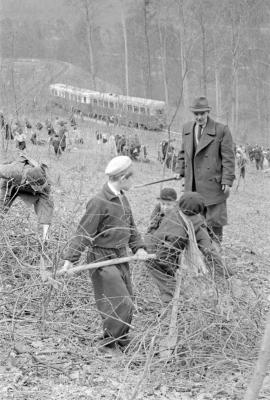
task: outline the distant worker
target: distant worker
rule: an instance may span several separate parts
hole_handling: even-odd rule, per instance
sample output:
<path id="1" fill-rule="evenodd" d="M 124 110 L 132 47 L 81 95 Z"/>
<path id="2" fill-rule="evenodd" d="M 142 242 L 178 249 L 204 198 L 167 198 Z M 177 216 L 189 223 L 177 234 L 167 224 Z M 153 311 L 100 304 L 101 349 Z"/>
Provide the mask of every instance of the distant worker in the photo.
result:
<path id="1" fill-rule="evenodd" d="M 31 135 L 30 140 L 31 141 L 33 145 L 37 145 L 37 135 L 36 131 L 33 131 Z"/>
<path id="2" fill-rule="evenodd" d="M 40 164 L 37 162 L 24 155 L 20 155 L 17 160 L 4 164 L 0 164 L 0 211 L 3 219 L 3 214 L 7 212 L 17 197 L 21 198 L 25 203 L 33 205 L 38 218 L 38 223 L 43 226 L 43 240 L 46 240 L 49 227 L 51 223 L 52 219 L 54 205 L 50 195 L 51 186 L 47 179 L 46 170 L 47 166 L 44 164 Z"/>
<path id="3" fill-rule="evenodd" d="M 108 142 L 109 149 L 110 155 L 114 157 L 117 156 L 117 151 L 115 137 L 112 133 L 109 137 Z"/>
<path id="4" fill-rule="evenodd" d="M 51 142 L 54 149 L 55 154 L 58 156 L 60 156 L 66 149 L 66 138 L 67 128 L 65 127 L 65 123 L 62 121 L 60 121 L 60 127 L 58 131 L 59 132 L 54 133 L 53 137 L 51 138 Z"/>
<path id="5" fill-rule="evenodd" d="M 97 129 L 95 134 L 96 136 L 97 143 L 100 144 L 102 139 L 102 135 Z"/>
<path id="6" fill-rule="evenodd" d="M 70 117 L 70 123 L 71 127 L 75 127 L 77 125 L 75 117 L 73 113 L 72 113 Z"/>
<path id="7" fill-rule="evenodd" d="M 253 151 L 255 161 L 256 169 L 259 170 L 263 170 L 264 155 L 263 152 L 262 148 L 260 146 L 256 145 Z"/>
<path id="8" fill-rule="evenodd" d="M 106 133 L 103 133 L 102 136 L 102 143 L 105 144 L 108 142 L 108 137 Z"/>
<path id="9" fill-rule="evenodd" d="M 16 149 L 17 148 L 20 150 L 25 150 L 26 148 L 26 136 L 23 132 L 23 129 L 20 127 L 18 127 L 16 131 L 15 137 L 14 137 L 16 145 Z"/>
<path id="10" fill-rule="evenodd" d="M 84 140 L 81 133 L 80 129 L 76 126 L 73 127 L 74 140 L 75 144 L 83 144 L 84 142 Z"/>

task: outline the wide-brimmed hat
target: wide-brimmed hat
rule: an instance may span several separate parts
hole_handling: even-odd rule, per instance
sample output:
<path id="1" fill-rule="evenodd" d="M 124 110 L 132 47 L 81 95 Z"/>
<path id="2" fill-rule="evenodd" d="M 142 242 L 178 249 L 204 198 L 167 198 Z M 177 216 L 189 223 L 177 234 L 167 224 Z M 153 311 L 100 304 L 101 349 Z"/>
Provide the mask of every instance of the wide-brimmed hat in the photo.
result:
<path id="1" fill-rule="evenodd" d="M 193 112 L 197 112 L 210 111 L 211 109 L 211 107 L 209 106 L 207 98 L 204 96 L 200 96 L 202 97 L 195 98 L 193 103 L 190 107 L 190 110 Z"/>
<path id="2" fill-rule="evenodd" d="M 163 188 L 160 193 L 160 196 L 157 198 L 160 200 L 172 201 L 176 201 L 177 197 L 177 195 L 176 191 L 172 188 Z"/>

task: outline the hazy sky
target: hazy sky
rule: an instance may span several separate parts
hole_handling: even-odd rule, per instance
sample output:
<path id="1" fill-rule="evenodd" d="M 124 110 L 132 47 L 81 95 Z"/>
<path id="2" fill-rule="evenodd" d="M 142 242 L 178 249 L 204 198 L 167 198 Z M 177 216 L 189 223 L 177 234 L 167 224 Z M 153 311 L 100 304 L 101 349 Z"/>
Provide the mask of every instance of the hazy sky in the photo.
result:
<path id="1" fill-rule="evenodd" d="M 44 19 L 53 18 L 53 19 L 64 18 L 71 19 L 74 14 L 73 10 L 69 6 L 71 0 L 0 0 L 1 8 L 1 18 L 10 17 L 14 19 L 18 18 L 18 19 L 22 18 L 33 17 L 36 19 Z"/>

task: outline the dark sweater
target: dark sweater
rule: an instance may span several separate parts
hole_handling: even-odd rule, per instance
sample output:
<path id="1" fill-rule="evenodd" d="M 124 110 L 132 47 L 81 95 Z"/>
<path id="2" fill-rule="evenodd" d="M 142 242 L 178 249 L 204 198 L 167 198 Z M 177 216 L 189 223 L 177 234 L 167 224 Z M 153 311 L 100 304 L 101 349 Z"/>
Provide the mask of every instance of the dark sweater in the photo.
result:
<path id="1" fill-rule="evenodd" d="M 129 203 L 124 194 L 122 194 L 121 199 L 110 190 L 108 184 L 105 184 L 100 192 L 89 201 L 86 207 L 86 211 L 80 222 L 75 235 L 72 239 L 67 250 L 64 255 L 64 259 L 74 262 L 78 260 L 86 247 L 96 247 L 118 249 L 129 246 L 134 254 L 140 248 L 144 248 L 143 242 L 135 224 Z"/>

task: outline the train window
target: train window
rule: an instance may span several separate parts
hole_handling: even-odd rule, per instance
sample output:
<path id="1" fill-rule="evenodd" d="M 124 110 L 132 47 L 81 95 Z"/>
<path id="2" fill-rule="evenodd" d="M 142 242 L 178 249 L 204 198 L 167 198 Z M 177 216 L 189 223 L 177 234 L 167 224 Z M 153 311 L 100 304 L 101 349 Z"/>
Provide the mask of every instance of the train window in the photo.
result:
<path id="1" fill-rule="evenodd" d="M 145 114 L 145 108 L 144 107 L 140 107 L 140 113 Z"/>
<path id="2" fill-rule="evenodd" d="M 129 104 L 127 105 L 128 111 L 132 111 L 132 105 Z"/>
<path id="3" fill-rule="evenodd" d="M 138 113 L 139 112 L 139 108 L 136 106 L 134 106 L 134 112 Z"/>
<path id="4" fill-rule="evenodd" d="M 93 103 L 96 104 L 98 103 L 97 99 L 93 99 Z"/>
<path id="5" fill-rule="evenodd" d="M 108 107 L 108 101 L 104 101 L 104 107 Z"/>
<path id="6" fill-rule="evenodd" d="M 99 106 L 103 107 L 103 101 L 101 100 L 99 100 Z"/>
<path id="7" fill-rule="evenodd" d="M 109 103 L 110 107 L 110 108 L 114 108 L 114 103 L 112 102 Z"/>
<path id="8" fill-rule="evenodd" d="M 84 103 L 88 102 L 87 101 L 86 97 L 82 98 L 84 99 Z"/>

